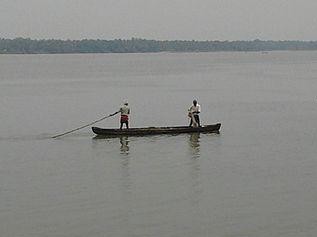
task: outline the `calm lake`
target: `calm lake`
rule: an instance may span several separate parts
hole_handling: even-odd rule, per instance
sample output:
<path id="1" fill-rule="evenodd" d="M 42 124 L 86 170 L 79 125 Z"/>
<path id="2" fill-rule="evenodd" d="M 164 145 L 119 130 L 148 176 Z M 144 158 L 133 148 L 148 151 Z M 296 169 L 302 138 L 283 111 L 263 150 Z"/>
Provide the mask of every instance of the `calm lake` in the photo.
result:
<path id="1" fill-rule="evenodd" d="M 208 237 L 314 237 L 317 233 L 317 52 L 304 52 L 204 53 L 110 54 L 67 55 L 0 55 L 0 237 L 120 237 Z M 188 125 L 187 110 L 193 99 L 197 99 L 202 109 L 201 117 L 202 124 L 222 123 L 220 134 L 192 134 L 94 139 L 94 134 L 87 128 L 57 139 L 50 137 L 89 123 L 118 110 L 124 101 L 128 100 L 132 111 L 130 127 Z M 119 117 L 115 116 L 101 122 L 96 126 L 113 128 L 119 126 Z"/>

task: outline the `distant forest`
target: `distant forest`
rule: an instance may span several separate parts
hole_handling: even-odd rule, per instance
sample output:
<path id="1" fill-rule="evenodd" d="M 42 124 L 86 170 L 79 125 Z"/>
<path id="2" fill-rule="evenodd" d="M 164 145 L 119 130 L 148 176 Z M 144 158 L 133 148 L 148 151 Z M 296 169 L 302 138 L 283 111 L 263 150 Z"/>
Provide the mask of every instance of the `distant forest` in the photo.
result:
<path id="1" fill-rule="evenodd" d="M 87 39 L 81 40 L 57 40 L 53 39 L 49 40 L 35 40 L 27 38 L 17 38 L 15 39 L 0 39 L 0 54 L 49 54 L 84 53 L 134 53 L 157 52 L 205 52 L 228 51 L 262 51 L 285 50 L 317 50 L 317 41 L 265 41 L 261 40 L 245 41 L 210 41 L 170 40 L 166 41 L 154 40 L 150 40 L 134 38 L 127 40 L 118 39 L 112 40 L 91 40 Z"/>

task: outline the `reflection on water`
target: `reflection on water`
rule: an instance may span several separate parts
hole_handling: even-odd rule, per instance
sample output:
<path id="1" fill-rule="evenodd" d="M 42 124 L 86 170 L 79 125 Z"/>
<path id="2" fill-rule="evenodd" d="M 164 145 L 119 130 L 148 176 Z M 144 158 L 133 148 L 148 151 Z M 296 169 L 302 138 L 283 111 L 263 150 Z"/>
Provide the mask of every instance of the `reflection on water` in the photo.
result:
<path id="1" fill-rule="evenodd" d="M 130 147 L 129 146 L 129 141 L 130 141 L 128 136 L 113 137 L 109 136 L 102 136 L 96 135 L 98 136 L 93 137 L 93 140 L 110 141 L 116 141 L 119 137 L 120 143 L 120 152 L 123 154 L 129 154 Z"/>
<path id="2" fill-rule="evenodd" d="M 129 154 L 129 148 L 130 150 L 129 143 L 129 137 L 127 136 L 123 136 L 121 137 L 120 138 L 120 142 L 121 146 L 120 149 L 121 153 L 128 154 Z"/>
<path id="3" fill-rule="evenodd" d="M 191 134 L 190 135 L 189 140 L 189 144 L 191 155 L 192 153 L 193 158 L 198 158 L 200 155 L 200 133 L 193 133 Z"/>
<path id="4" fill-rule="evenodd" d="M 193 133 L 189 135 L 189 146 L 191 158 L 189 163 L 189 178 L 190 176 L 189 183 L 190 183 L 189 198 L 191 205 L 193 209 L 199 208 L 200 199 L 200 195 L 202 192 L 201 170 L 201 166 L 199 156 L 200 158 L 200 133 Z"/>
<path id="5" fill-rule="evenodd" d="M 129 154 L 129 141 L 128 136 L 121 136 L 120 139 L 120 145 L 121 143 L 120 151 L 125 154 Z"/>
<path id="6" fill-rule="evenodd" d="M 121 166 L 120 164 L 121 170 L 121 179 L 120 177 L 121 182 L 122 190 L 121 188 L 122 193 L 123 203 L 128 204 L 125 208 L 126 213 L 125 215 L 125 219 L 126 223 L 128 223 L 130 206 L 131 192 L 131 186 L 132 186 L 130 170 L 130 156 L 128 156 L 129 152 L 129 148 L 128 144 L 129 142 L 128 137 L 120 137 L 120 142 L 121 146 L 120 148 L 121 154 L 125 154 L 121 157 Z"/>

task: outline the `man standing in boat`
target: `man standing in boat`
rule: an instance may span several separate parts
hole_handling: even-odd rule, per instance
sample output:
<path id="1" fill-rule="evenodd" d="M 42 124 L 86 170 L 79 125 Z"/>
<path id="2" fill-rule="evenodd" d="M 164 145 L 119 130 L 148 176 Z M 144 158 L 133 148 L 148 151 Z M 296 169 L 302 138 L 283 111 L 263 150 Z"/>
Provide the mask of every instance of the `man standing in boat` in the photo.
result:
<path id="1" fill-rule="evenodd" d="M 201 112 L 201 107 L 197 102 L 197 100 L 193 100 L 193 104 L 188 110 L 188 115 L 191 119 L 189 127 L 190 125 L 190 127 L 194 126 L 192 127 L 198 127 L 196 126 L 200 127 L 201 126 L 200 123 L 199 113 Z"/>
<path id="2" fill-rule="evenodd" d="M 129 122 L 130 108 L 128 106 L 128 102 L 125 102 L 123 106 L 115 113 L 112 115 L 114 115 L 120 112 L 121 113 L 120 120 L 120 129 L 124 128 L 123 127 L 123 124 L 125 124 L 127 129 L 129 129 Z"/>

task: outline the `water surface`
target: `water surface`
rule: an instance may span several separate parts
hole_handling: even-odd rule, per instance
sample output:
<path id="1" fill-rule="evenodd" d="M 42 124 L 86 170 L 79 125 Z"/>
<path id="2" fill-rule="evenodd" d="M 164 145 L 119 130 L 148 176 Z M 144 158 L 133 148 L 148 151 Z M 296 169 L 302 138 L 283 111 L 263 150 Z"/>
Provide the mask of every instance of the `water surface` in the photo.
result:
<path id="1" fill-rule="evenodd" d="M 191 53 L 58 55 L 0 55 L 0 226 L 1 236 L 10 237 L 74 236 L 78 237 L 131 236 L 168 236 L 172 237 L 213 236 L 269 237 L 274 236 L 316 236 L 317 232 L 317 172 L 316 148 L 317 120 L 317 52 L 271 52 L 266 54 L 256 53 Z M 195 97 L 202 106 L 201 120 L 203 124 L 222 122 L 221 134 L 192 134 L 95 139 L 89 128 L 58 139 L 50 139 L 54 135 L 81 126 L 116 111 L 124 100 L 128 100 L 132 110 L 131 123 L 132 127 L 185 125 L 189 122 L 185 112 Z M 113 117 L 99 123 L 100 127 L 117 127 L 119 117 Z"/>

